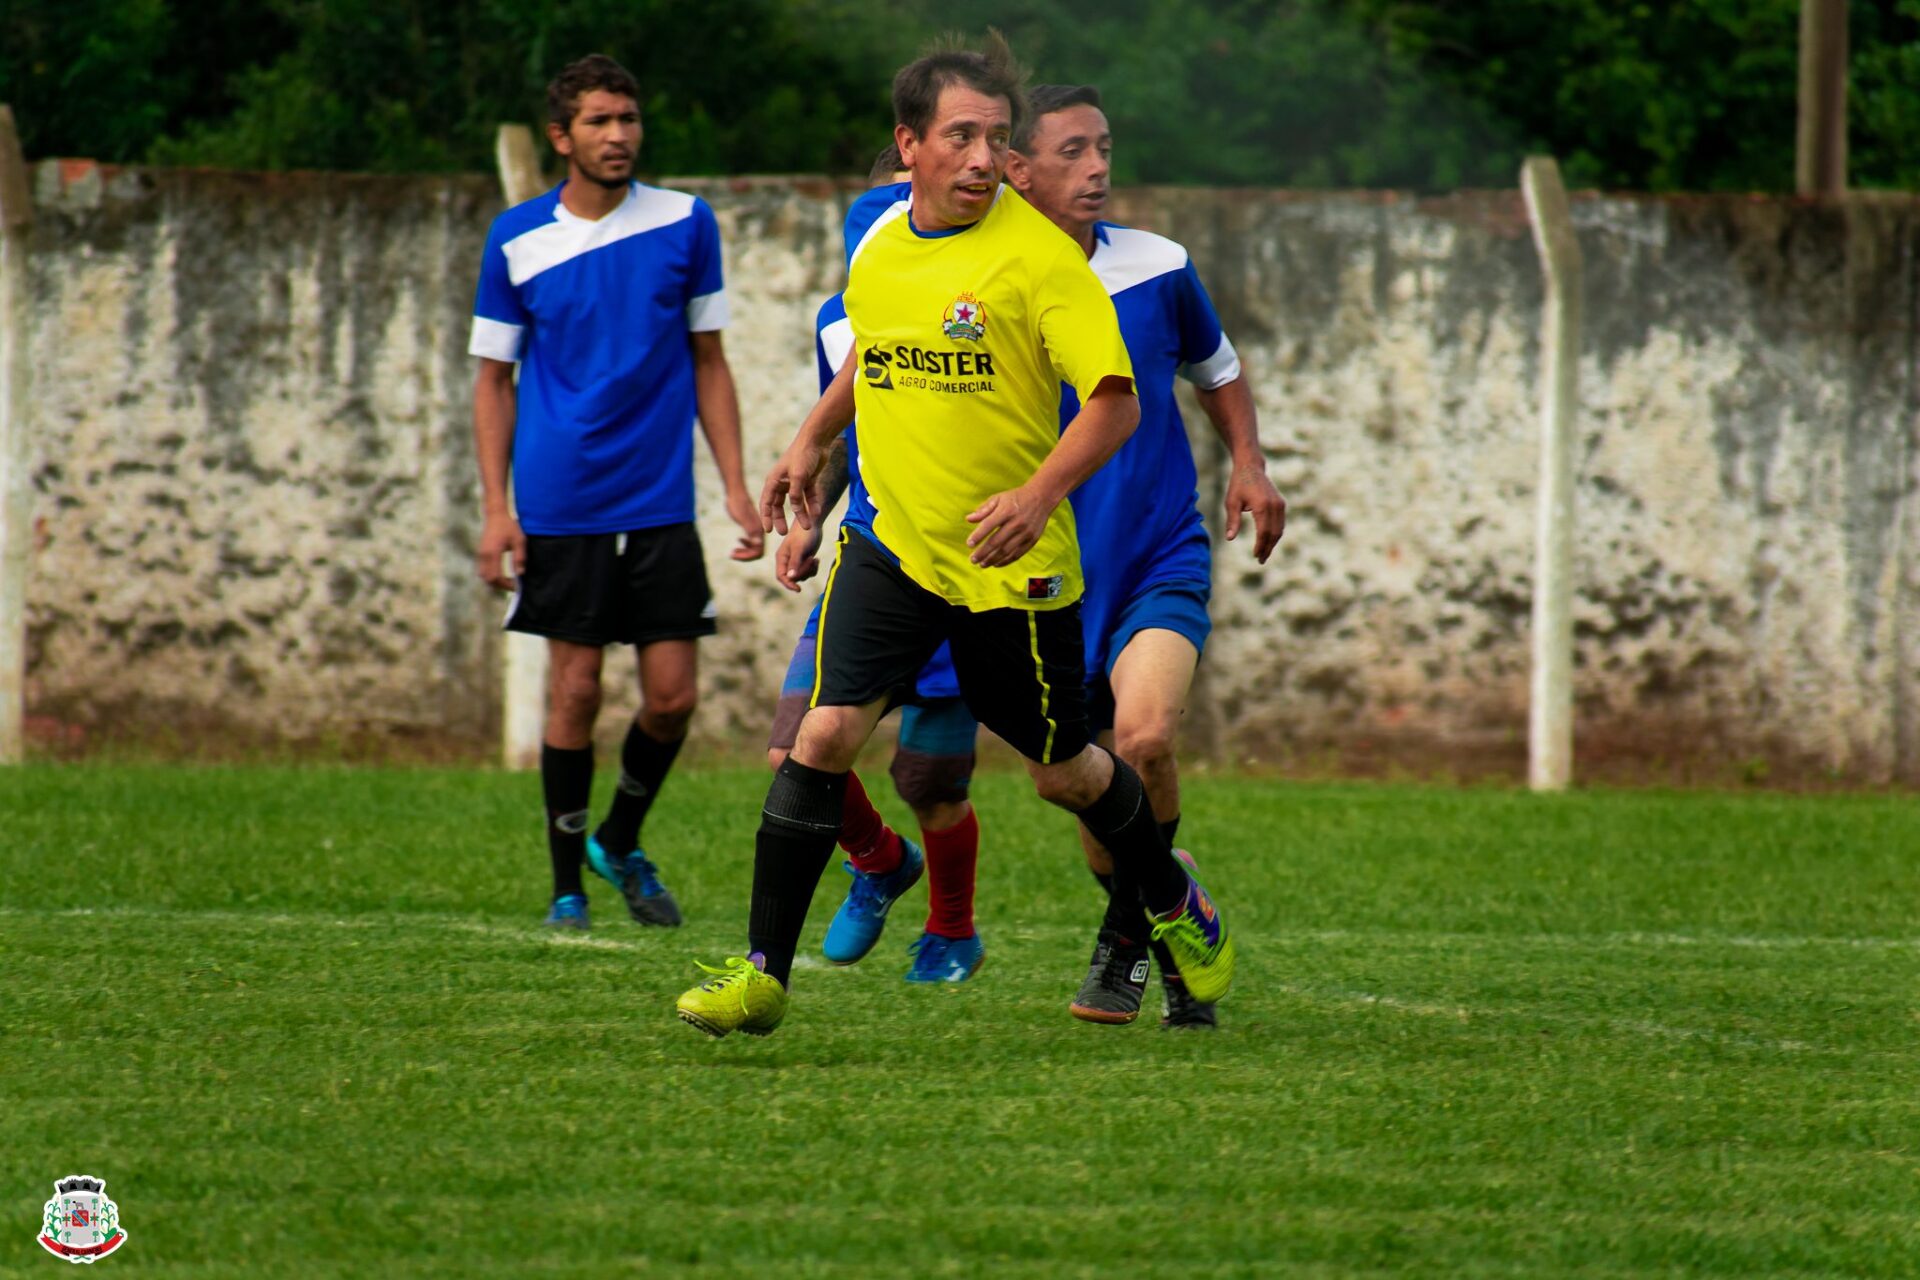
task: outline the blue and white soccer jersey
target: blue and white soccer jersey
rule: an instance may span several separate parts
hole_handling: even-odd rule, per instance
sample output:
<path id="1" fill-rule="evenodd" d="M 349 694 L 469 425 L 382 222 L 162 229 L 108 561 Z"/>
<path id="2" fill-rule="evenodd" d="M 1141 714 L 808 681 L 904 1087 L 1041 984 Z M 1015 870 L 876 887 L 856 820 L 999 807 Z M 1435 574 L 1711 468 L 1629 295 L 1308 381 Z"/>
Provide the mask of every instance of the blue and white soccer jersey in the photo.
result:
<path id="1" fill-rule="evenodd" d="M 1240 377 L 1239 361 L 1184 247 L 1157 234 L 1101 222 L 1090 264 L 1112 298 L 1133 366 L 1141 416 L 1139 426 L 1124 446 L 1071 496 L 1081 541 L 1086 589 L 1082 601 L 1087 670 L 1091 683 L 1102 685 L 1115 659 L 1135 633 L 1152 628 L 1173 630 L 1203 650 L 1209 631 L 1211 548 L 1197 504 L 1197 470 L 1174 395 L 1174 377 L 1183 375 L 1201 389 L 1213 390 Z M 1071 387 L 1063 387 L 1062 427 L 1079 412 L 1079 401 Z"/>
<path id="2" fill-rule="evenodd" d="M 469 351 L 476 356 L 520 364 L 512 469 L 515 501 L 522 528 L 531 536 L 619 534 L 694 520 L 693 440 L 696 403 L 689 333 L 722 329 L 728 318 L 718 227 L 711 209 L 695 196 L 633 182 L 622 205 L 598 220 L 583 219 L 565 209 L 559 188 L 502 212 L 490 228 L 479 278 Z"/>

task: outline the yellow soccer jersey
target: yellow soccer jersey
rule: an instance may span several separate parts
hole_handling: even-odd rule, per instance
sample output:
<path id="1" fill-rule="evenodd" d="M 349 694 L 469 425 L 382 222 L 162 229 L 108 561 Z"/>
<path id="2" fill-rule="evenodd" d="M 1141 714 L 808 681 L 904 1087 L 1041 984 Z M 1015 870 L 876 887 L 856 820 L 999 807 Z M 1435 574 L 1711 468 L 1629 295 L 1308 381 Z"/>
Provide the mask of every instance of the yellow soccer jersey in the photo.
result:
<path id="1" fill-rule="evenodd" d="M 1083 586 L 1072 506 L 1062 500 L 1037 544 L 1014 564 L 985 569 L 970 563 L 968 514 L 994 495 L 1028 481 L 1058 442 L 1060 383 L 1067 382 L 1085 397 L 1106 376 L 1133 377 L 1113 304 L 1077 244 L 1004 184 L 986 216 L 971 226 L 929 234 L 914 229 L 905 201 L 881 216 L 854 252 L 845 302 L 861 364 L 855 380 L 861 475 L 876 510 L 873 533 L 913 581 L 950 602 L 977 611 L 1009 607 L 1037 610 L 1065 607 L 1080 597 Z"/>

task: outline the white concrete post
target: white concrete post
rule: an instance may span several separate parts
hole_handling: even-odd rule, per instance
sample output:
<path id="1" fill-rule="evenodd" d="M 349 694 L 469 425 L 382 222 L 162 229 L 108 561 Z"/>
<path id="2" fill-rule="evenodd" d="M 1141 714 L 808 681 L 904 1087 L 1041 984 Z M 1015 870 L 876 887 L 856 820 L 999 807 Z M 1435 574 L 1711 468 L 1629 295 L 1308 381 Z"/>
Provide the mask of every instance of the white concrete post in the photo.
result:
<path id="1" fill-rule="evenodd" d="M 1529 738 L 1529 784 L 1536 791 L 1565 789 L 1572 774 L 1572 557 L 1575 524 L 1574 459 L 1582 298 L 1582 262 L 1558 165 L 1551 156 L 1533 156 L 1523 162 L 1521 184 L 1546 282 L 1541 339 L 1542 425 L 1532 617 L 1533 635 Z"/>
<path id="2" fill-rule="evenodd" d="M 508 769 L 534 769 L 539 765 L 544 727 L 548 657 L 546 640 L 510 631 L 505 636 L 505 646 L 502 697 L 502 762 Z M 504 124 L 499 127 L 496 144 L 496 161 L 506 203 L 510 206 L 535 198 L 545 187 L 533 133 L 526 125 Z"/>
<path id="3" fill-rule="evenodd" d="M 31 519 L 29 408 L 29 311 L 27 265 L 32 208 L 23 154 L 10 107 L 0 103 L 0 764 L 16 764 L 24 758 L 26 623 L 26 588 Z"/>

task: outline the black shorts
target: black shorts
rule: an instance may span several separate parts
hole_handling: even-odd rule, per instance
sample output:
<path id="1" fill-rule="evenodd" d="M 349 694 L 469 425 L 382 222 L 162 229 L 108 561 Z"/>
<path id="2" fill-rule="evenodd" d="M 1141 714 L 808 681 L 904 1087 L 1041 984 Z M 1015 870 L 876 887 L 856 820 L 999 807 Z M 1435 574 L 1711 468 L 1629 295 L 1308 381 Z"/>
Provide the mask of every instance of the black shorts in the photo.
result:
<path id="1" fill-rule="evenodd" d="M 658 641 L 714 635 L 716 612 L 709 587 L 701 545 L 693 523 L 682 523 L 619 534 L 528 536 L 526 565 L 506 618 L 506 629 L 589 646 L 628 644 L 643 646 Z"/>
<path id="2" fill-rule="evenodd" d="M 1053 763 L 1076 757 L 1089 743 L 1079 605 L 1043 611 L 1008 608 L 978 612 L 954 605 L 916 584 L 867 537 L 843 528 L 836 560 L 826 585 L 816 653 L 817 676 L 810 705 L 863 705 L 883 699 L 895 704 L 910 699 L 918 674 L 943 640 L 949 642 L 961 694 L 973 716 L 1032 762 Z"/>

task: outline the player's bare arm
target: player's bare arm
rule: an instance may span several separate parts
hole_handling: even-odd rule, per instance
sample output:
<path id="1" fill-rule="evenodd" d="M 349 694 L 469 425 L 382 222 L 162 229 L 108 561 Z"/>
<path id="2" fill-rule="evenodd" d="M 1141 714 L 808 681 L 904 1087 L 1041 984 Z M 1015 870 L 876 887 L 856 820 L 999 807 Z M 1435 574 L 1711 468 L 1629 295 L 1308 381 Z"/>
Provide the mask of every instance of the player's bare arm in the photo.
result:
<path id="1" fill-rule="evenodd" d="M 795 525 L 781 540 L 775 551 L 775 576 L 778 583 L 791 592 L 799 592 L 802 584 L 817 573 L 819 566 L 818 554 L 825 516 L 834 509 L 850 484 L 846 437 L 837 437 L 830 447 L 818 483 L 821 496 L 820 518 L 811 529 Z"/>
<path id="2" fill-rule="evenodd" d="M 1130 378 L 1106 377 L 1098 383 L 1044 462 L 1024 486 L 992 496 L 966 518 L 979 526 L 968 540 L 971 562 L 984 568 L 1011 564 L 1032 548 L 1044 532 L 1053 510 L 1118 451 L 1139 424 L 1139 404 Z"/>
<path id="3" fill-rule="evenodd" d="M 764 552 L 764 533 L 745 482 L 742 452 L 742 436 L 736 388 L 719 331 L 703 331 L 689 334 L 693 358 L 697 414 L 723 481 L 728 514 L 743 531 L 730 555 L 735 562 L 757 560 Z"/>
<path id="4" fill-rule="evenodd" d="M 790 500 L 794 517 L 802 528 L 812 529 L 825 514 L 818 483 L 828 447 L 854 420 L 854 370 L 859 362 L 857 348 L 848 358 L 803 423 L 795 438 L 768 474 L 760 499 L 761 529 L 788 534 L 787 509 Z"/>
<path id="5" fill-rule="evenodd" d="M 1230 453 L 1231 472 L 1225 495 L 1225 535 L 1230 541 L 1236 538 L 1244 514 L 1252 515 L 1256 537 L 1254 551 L 1257 561 L 1264 564 L 1284 534 L 1287 505 L 1267 475 L 1264 456 L 1259 445 L 1256 409 L 1248 380 L 1243 376 L 1212 390 L 1196 390 L 1196 398 Z"/>
<path id="6" fill-rule="evenodd" d="M 477 570 L 482 580 L 499 591 L 511 590 L 525 567 L 527 540 L 512 512 L 507 490 L 516 417 L 516 396 L 513 363 L 482 358 L 479 363 L 474 392 L 474 432 L 483 493 L 483 528 L 477 550 Z M 512 554 L 511 572 L 504 567 L 504 557 Z"/>

